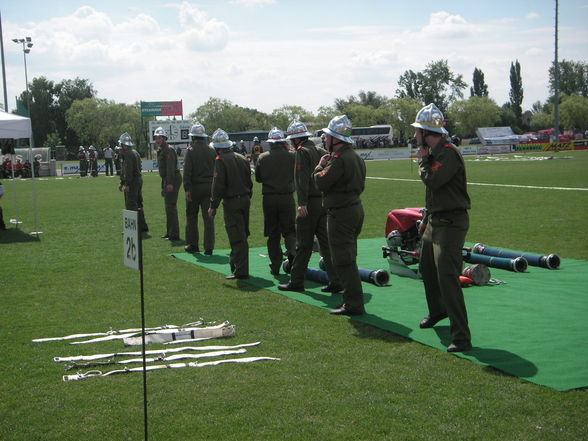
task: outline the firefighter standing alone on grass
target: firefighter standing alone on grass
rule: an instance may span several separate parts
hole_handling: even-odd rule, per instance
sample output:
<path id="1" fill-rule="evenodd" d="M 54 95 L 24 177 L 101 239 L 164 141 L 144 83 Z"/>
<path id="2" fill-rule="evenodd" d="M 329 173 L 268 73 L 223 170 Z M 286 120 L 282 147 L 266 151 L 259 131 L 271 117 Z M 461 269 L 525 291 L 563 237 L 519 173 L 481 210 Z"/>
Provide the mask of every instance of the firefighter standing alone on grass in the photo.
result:
<path id="1" fill-rule="evenodd" d="M 161 193 L 164 198 L 166 217 L 166 231 L 162 238 L 172 241 L 176 241 L 180 240 L 179 229 L 179 222 L 177 208 L 177 202 L 179 189 L 182 183 L 182 179 L 178 164 L 177 155 L 176 151 L 167 143 L 167 133 L 162 127 L 158 127 L 154 132 L 154 138 L 156 143 L 159 148 L 157 157 L 159 173 L 162 180 L 161 187 Z"/>
<path id="2" fill-rule="evenodd" d="M 231 150 L 232 143 L 225 131 L 219 128 L 213 133 L 211 147 L 215 148 L 217 154 L 214 171 L 212 187 L 211 204 L 208 212 L 210 216 L 214 217 L 222 199 L 225 228 L 231 248 L 229 260 L 232 275 L 225 277 L 229 279 L 249 279 L 249 247 L 248 243 L 250 202 L 252 195 L 252 188 L 251 171 L 249 163 L 245 157 Z"/>
<path id="3" fill-rule="evenodd" d="M 467 192 L 465 165 L 460 151 L 447 140 L 448 133 L 444 127 L 444 116 L 434 104 L 429 104 L 419 111 L 412 126 L 416 128 L 415 136 L 419 149 L 416 154 L 419 159 L 420 177 L 426 187 L 426 212 L 419 230 L 422 237 L 422 248 L 419 268 L 423 278 L 429 313 L 420 323 L 420 328 L 432 328 L 439 321 L 449 317 L 452 342 L 447 348 L 447 352 L 463 352 L 472 349 L 471 338 L 464 298 L 459 279 L 463 264 L 462 250 L 469 225 L 470 198 Z"/>
<path id="4" fill-rule="evenodd" d="M 140 231 L 146 233 L 149 231 L 145 218 L 143 208 L 142 186 L 143 184 L 141 172 L 142 167 L 140 155 L 134 148 L 129 134 L 126 132 L 120 136 L 119 141 L 123 148 L 123 156 L 124 160 L 122 164 L 122 169 L 119 190 L 124 193 L 125 205 L 126 210 L 138 211 L 138 219 Z"/>

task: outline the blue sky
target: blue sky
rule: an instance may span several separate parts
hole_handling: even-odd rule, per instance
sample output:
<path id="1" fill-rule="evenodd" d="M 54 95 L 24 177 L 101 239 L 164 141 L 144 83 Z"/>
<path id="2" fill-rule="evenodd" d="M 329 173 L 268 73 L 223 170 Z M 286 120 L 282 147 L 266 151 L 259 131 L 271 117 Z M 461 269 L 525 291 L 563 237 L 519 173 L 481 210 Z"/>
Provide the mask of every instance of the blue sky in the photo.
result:
<path id="1" fill-rule="evenodd" d="M 447 59 L 451 69 L 470 84 L 475 66 L 483 71 L 492 98 L 500 105 L 508 101 L 510 64 L 518 59 L 521 65 L 526 108 L 547 98 L 548 67 L 554 59 L 554 0 L 477 2 L 456 0 L 415 2 L 366 0 L 362 1 L 254 0 L 179 1 L 173 2 L 142 0 L 61 1 L 4 0 L 1 7 L 9 109 L 14 108 L 14 97 L 24 90 L 24 72 L 22 47 L 13 43 L 11 38 L 32 37 L 34 45 L 27 59 L 28 79 L 43 76 L 54 81 L 79 77 L 90 79 L 101 98 L 127 103 L 139 101 L 183 100 L 185 114 L 191 113 L 211 96 L 227 99 L 236 104 L 269 112 L 283 105 L 298 105 L 314 112 L 322 105 L 332 105 L 335 99 L 370 90 L 393 98 L 400 74 L 409 69 L 420 71 L 431 61 Z M 560 5 L 559 59 L 588 61 L 588 0 L 561 0 Z"/>

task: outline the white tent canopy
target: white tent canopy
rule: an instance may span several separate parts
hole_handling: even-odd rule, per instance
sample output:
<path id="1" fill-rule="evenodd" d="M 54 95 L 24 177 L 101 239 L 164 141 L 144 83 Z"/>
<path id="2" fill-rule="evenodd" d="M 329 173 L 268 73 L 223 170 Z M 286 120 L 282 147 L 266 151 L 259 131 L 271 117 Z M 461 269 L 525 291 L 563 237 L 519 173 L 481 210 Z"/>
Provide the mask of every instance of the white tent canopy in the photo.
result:
<path id="1" fill-rule="evenodd" d="M 20 116 L 0 111 L 0 139 L 11 138 L 16 139 L 27 138 L 31 138 L 31 122 L 30 118 Z"/>

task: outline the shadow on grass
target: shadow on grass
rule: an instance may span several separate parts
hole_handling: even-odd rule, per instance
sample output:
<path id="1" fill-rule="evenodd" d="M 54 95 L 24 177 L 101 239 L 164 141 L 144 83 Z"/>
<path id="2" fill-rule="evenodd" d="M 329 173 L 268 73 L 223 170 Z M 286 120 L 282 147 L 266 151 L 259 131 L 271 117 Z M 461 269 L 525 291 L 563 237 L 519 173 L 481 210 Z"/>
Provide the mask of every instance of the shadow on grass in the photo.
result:
<path id="1" fill-rule="evenodd" d="M 13 228 L 9 228 L 0 232 L 0 243 L 6 243 L 29 242 L 40 242 L 40 238 L 36 235 L 31 235 L 26 233 L 19 229 Z"/>
<path id="2" fill-rule="evenodd" d="M 358 332 L 359 337 L 369 339 L 378 339 L 387 341 L 406 342 L 410 340 L 407 336 L 411 333 L 412 329 L 405 326 L 399 323 L 385 319 L 376 315 L 367 313 L 361 316 L 353 317 L 350 322 L 355 327 Z"/>
<path id="3" fill-rule="evenodd" d="M 529 378 L 535 376 L 538 370 L 535 364 L 528 360 L 523 358 L 516 354 L 502 349 L 477 347 L 475 345 L 471 350 L 463 353 L 464 356 L 475 358 L 481 363 L 488 365 L 505 373 L 512 376 Z M 448 346 L 452 341 L 449 326 L 437 326 L 434 329 L 443 345 Z"/>

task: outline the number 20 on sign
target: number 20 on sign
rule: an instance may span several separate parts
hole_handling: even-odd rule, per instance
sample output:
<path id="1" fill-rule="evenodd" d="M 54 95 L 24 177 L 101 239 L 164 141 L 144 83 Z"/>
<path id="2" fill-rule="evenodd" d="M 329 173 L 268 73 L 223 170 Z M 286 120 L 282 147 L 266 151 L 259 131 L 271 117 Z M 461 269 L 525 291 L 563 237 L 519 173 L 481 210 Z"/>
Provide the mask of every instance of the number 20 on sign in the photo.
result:
<path id="1" fill-rule="evenodd" d="M 138 213 L 135 211 L 127 210 L 123 210 L 123 251 L 124 265 L 132 268 L 138 270 L 140 269 L 141 253 L 140 241 L 138 223 Z"/>

